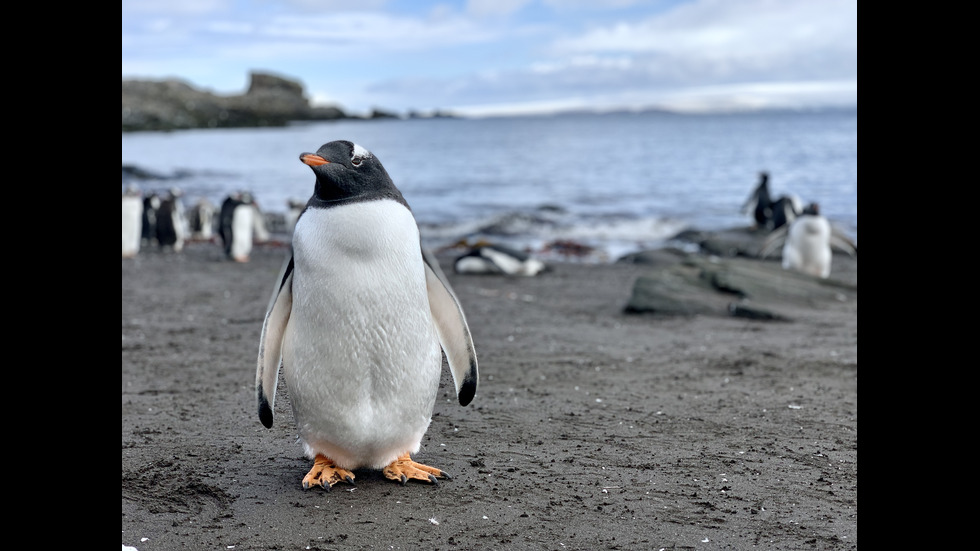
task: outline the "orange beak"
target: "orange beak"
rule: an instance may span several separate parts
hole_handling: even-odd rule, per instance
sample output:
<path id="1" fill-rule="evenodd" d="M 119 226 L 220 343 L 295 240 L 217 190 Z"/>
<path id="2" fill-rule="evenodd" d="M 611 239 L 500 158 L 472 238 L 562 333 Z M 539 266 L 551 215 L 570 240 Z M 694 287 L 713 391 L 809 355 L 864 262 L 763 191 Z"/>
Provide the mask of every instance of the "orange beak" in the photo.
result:
<path id="1" fill-rule="evenodd" d="M 314 154 L 306 153 L 300 156 L 300 160 L 304 163 L 312 167 L 330 163 L 327 160 L 320 156 Z"/>

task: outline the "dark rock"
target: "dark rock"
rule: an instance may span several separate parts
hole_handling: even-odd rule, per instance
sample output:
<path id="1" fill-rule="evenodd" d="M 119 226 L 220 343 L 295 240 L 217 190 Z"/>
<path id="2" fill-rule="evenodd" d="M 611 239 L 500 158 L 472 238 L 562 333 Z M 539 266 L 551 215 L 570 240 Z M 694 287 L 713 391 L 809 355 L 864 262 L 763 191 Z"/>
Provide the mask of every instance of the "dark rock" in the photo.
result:
<path id="1" fill-rule="evenodd" d="M 636 264 L 659 268 L 675 264 L 682 261 L 686 258 L 688 253 L 675 248 L 666 247 L 660 249 L 646 250 L 628 254 L 616 260 L 617 263 L 628 264 Z"/>
<path id="2" fill-rule="evenodd" d="M 148 180 L 161 180 L 166 179 L 169 177 L 164 175 L 150 171 L 136 165 L 122 164 L 122 181 L 124 182 Z"/>
<path id="3" fill-rule="evenodd" d="M 714 232 L 710 232 L 695 230 L 686 230 L 673 237 L 673 241 L 697 244 L 703 253 L 725 257 L 745 256 L 746 257 L 757 258 L 770 231 L 765 229 L 757 229 L 753 227 L 740 227 Z"/>
<path id="4" fill-rule="evenodd" d="M 655 269 L 637 278 L 624 312 L 638 314 L 735 316 L 768 321 L 791 320 L 792 316 L 783 311 L 818 307 L 832 301 L 856 300 L 857 286 L 846 281 L 831 278 L 821 279 L 782 269 L 778 262 L 736 257 L 722 257 L 688 253 L 680 258 L 675 251 L 657 255 L 645 254 L 645 258 L 653 258 Z"/>
<path id="5" fill-rule="evenodd" d="M 752 307 L 744 304 L 730 303 L 729 310 L 731 316 L 763 321 L 789 321 L 789 319 L 769 311 Z"/>
<path id="6" fill-rule="evenodd" d="M 412 119 L 424 119 L 447 118 L 458 118 L 458 115 L 452 112 L 448 111 L 437 110 L 427 114 L 414 110 L 410 110 L 407 114 L 407 118 Z"/>
<path id="7" fill-rule="evenodd" d="M 396 119 L 400 117 L 396 114 L 378 109 L 373 109 L 369 117 L 369 118 L 374 119 Z"/>
<path id="8" fill-rule="evenodd" d="M 153 130 L 170 130 L 196 128 L 281 126 L 294 121 L 332 120 L 348 118 L 341 109 L 334 107 L 311 107 L 299 82 L 267 73 L 251 72 L 248 91 L 242 95 L 223 96 L 196 89 L 185 82 L 175 79 L 159 80 L 122 80 L 122 131 Z"/>

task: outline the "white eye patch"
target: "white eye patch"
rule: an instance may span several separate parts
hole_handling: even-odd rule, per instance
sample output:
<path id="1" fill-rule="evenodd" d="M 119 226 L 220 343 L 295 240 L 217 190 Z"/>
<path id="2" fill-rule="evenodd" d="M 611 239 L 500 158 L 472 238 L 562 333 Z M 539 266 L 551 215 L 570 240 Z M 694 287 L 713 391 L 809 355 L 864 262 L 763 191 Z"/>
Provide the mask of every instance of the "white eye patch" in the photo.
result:
<path id="1" fill-rule="evenodd" d="M 372 157 L 371 152 L 361 146 L 357 144 L 353 144 L 353 149 L 352 158 L 359 158 L 363 160 Z"/>

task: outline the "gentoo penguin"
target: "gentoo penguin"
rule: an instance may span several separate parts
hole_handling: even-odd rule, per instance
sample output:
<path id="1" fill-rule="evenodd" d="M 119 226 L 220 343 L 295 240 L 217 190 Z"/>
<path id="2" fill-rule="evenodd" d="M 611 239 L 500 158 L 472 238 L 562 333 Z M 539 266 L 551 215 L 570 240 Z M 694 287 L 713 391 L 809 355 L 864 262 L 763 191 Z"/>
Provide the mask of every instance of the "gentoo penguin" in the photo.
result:
<path id="1" fill-rule="evenodd" d="M 782 195 L 774 201 L 769 188 L 769 172 L 759 172 L 760 182 L 743 205 L 741 210 L 743 214 L 751 212 L 757 228 L 772 231 L 789 223 L 800 214 L 803 207 L 801 200 L 795 194 Z"/>
<path id="2" fill-rule="evenodd" d="M 772 202 L 769 187 L 769 174 L 765 171 L 759 172 L 759 182 L 753 191 L 742 206 L 741 211 L 744 214 L 751 214 L 758 228 L 764 228 L 768 222 L 772 217 Z"/>
<path id="3" fill-rule="evenodd" d="M 832 226 L 828 220 L 819 213 L 819 204 L 811 203 L 788 225 L 774 231 L 766 240 L 761 251 L 761 257 L 765 258 L 782 245 L 782 267 L 787 270 L 791 270 L 821 278 L 830 277 L 832 261 L 832 247 L 837 247 L 853 257 L 856 253 L 856 245 Z"/>
<path id="4" fill-rule="evenodd" d="M 192 238 L 196 240 L 205 241 L 209 241 L 213 240 L 215 207 L 207 198 L 201 197 L 190 210 L 188 216 L 188 220 Z"/>
<path id="5" fill-rule="evenodd" d="M 259 242 L 265 242 L 270 240 L 270 233 L 267 226 L 266 217 L 253 195 L 251 198 L 251 203 L 253 211 L 253 227 L 254 241 Z"/>
<path id="6" fill-rule="evenodd" d="M 167 196 L 161 200 L 160 206 L 157 210 L 156 225 L 156 234 L 158 242 L 161 248 L 170 247 L 175 252 L 181 252 L 187 238 L 189 231 L 186 218 L 186 214 L 181 200 L 182 192 L 179 188 L 171 188 Z"/>
<path id="7" fill-rule="evenodd" d="M 136 185 L 130 184 L 122 195 L 122 258 L 134 258 L 140 250 L 141 241 L 143 206 L 142 193 Z"/>
<path id="8" fill-rule="evenodd" d="M 228 227 L 224 230 L 228 240 L 226 246 L 226 252 L 229 257 L 237 262 L 248 262 L 253 245 L 253 237 L 256 225 L 257 210 L 254 205 L 253 197 L 250 192 L 245 191 L 240 193 L 237 201 L 232 208 Z"/>
<path id="9" fill-rule="evenodd" d="M 161 204 L 161 200 L 157 192 L 151 190 L 143 199 L 142 225 L 141 236 L 141 245 L 146 246 L 153 245 L 156 241 L 158 211 Z"/>
<path id="10" fill-rule="evenodd" d="M 492 244 L 478 244 L 466 253 L 456 258 L 454 268 L 457 273 L 464 274 L 497 274 L 523 276 L 533 276 L 545 270 L 546 266 L 543 262 L 524 253 L 504 246 Z"/>
<path id="11" fill-rule="evenodd" d="M 766 222 L 765 226 L 768 230 L 772 231 L 791 223 L 803 210 L 803 206 L 801 201 L 798 196 L 791 194 L 789 195 L 783 195 L 771 204 L 771 218 Z"/>
<path id="12" fill-rule="evenodd" d="M 418 226 L 409 206 L 376 156 L 350 141 L 332 141 L 298 158 L 315 173 L 314 191 L 294 230 L 291 255 L 286 259 L 262 327 L 257 363 L 256 386 L 259 419 L 266 428 L 272 426 L 278 372 L 281 364 L 303 450 L 314 463 L 302 482 L 304 488 L 319 486 L 329 490 L 337 481 L 353 482 L 355 468 L 381 469 L 385 477 L 405 484 L 410 479 L 433 482 L 449 476 L 442 470 L 412 461 L 430 423 L 440 380 L 443 351 L 446 355 L 460 405 L 466 406 L 474 398 L 478 382 L 477 358 L 465 316 L 437 261 L 421 245 Z"/>
<path id="13" fill-rule="evenodd" d="M 217 228 L 217 232 L 222 241 L 226 254 L 229 254 L 231 243 L 231 226 L 232 216 L 235 208 L 241 200 L 241 191 L 233 191 L 223 199 L 219 210 Z"/>

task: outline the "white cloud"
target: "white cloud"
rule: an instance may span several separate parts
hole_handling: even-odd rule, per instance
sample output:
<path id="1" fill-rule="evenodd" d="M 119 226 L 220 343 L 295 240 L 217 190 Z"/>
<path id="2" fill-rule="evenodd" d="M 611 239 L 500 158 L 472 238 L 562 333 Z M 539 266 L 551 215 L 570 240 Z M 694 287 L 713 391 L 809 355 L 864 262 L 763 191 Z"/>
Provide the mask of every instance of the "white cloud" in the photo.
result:
<path id="1" fill-rule="evenodd" d="M 470 0 L 464 7 L 441 3 L 398 5 L 387 10 L 385 2 L 345 3 L 296 0 L 281 2 L 248 2 L 234 7 L 258 9 L 259 13 L 233 8 L 223 0 L 165 2 L 153 0 L 136 12 L 123 4 L 123 77 L 180 76 L 197 85 L 229 94 L 243 90 L 249 70 L 269 70 L 301 81 L 315 102 L 333 103 L 358 112 L 373 106 L 395 110 L 451 108 L 455 106 L 586 106 L 619 102 L 635 107 L 665 102 L 691 110 L 695 106 L 790 104 L 794 101 L 856 102 L 857 60 L 856 0 L 721 0 L 589 1 Z"/>
<path id="2" fill-rule="evenodd" d="M 744 0 L 737 2 L 726 0 L 703 0 L 699 2 L 685 4 L 672 11 L 636 22 L 625 21 L 612 25 L 598 27 L 581 34 L 556 40 L 552 46 L 556 54 L 599 52 L 667 53 L 673 56 L 708 57 L 789 56 L 802 51 L 826 48 L 839 52 L 857 52 L 857 16 L 855 0 L 799 1 Z"/>

